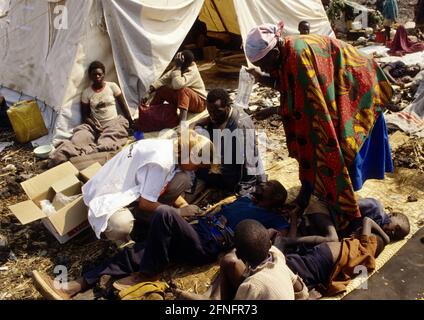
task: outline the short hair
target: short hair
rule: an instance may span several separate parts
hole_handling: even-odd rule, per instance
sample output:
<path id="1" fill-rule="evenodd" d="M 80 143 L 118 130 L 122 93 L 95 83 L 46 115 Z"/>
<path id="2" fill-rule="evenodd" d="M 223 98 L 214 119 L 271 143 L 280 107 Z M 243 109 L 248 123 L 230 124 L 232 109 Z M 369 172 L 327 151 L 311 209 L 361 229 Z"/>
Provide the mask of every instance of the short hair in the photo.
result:
<path id="1" fill-rule="evenodd" d="M 275 180 L 270 180 L 266 183 L 271 186 L 271 190 L 270 191 L 267 195 L 267 199 L 271 200 L 275 203 L 275 207 L 282 207 L 286 202 L 288 195 L 287 191 L 285 188 L 279 181 Z"/>
<path id="2" fill-rule="evenodd" d="M 101 69 L 105 74 L 106 70 L 105 66 L 102 62 L 98 61 L 94 61 L 92 62 L 91 62 L 88 68 L 88 72 L 90 75 L 92 71 L 97 69 Z"/>
<path id="3" fill-rule="evenodd" d="M 253 266 L 257 266 L 267 258 L 271 246 L 269 234 L 266 228 L 260 223 L 255 220 L 247 219 L 238 224 L 235 230 L 235 245 L 237 254 L 239 258 L 243 258 L 247 263 Z"/>
<path id="4" fill-rule="evenodd" d="M 227 91 L 223 89 L 219 88 L 218 89 L 214 89 L 209 92 L 207 96 L 207 102 L 212 103 L 214 103 L 218 101 L 219 100 L 221 100 L 222 105 L 227 106 L 231 105 L 230 104 L 230 97 Z"/>
<path id="5" fill-rule="evenodd" d="M 189 66 L 192 64 L 195 58 L 193 52 L 189 50 L 185 50 L 181 52 L 184 57 L 184 65 L 188 67 Z"/>
<path id="6" fill-rule="evenodd" d="M 306 24 L 310 25 L 310 23 L 308 21 L 304 20 L 300 22 L 298 26 L 300 28 L 301 25 L 305 25 Z"/>
<path id="7" fill-rule="evenodd" d="M 408 218 L 405 214 L 398 212 L 392 212 L 391 215 L 393 217 L 397 220 L 398 220 L 398 228 L 395 228 L 391 241 L 398 241 L 404 239 L 410 232 L 410 223 Z"/>

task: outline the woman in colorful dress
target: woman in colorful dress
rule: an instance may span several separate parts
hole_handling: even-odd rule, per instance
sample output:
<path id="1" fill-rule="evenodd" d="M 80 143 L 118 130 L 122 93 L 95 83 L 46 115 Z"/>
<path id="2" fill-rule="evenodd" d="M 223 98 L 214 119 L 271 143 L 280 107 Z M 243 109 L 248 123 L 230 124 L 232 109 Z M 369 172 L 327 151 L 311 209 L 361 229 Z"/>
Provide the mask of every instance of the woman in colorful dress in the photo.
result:
<path id="1" fill-rule="evenodd" d="M 328 203 L 337 221 L 347 223 L 349 218 L 360 217 L 355 191 L 360 190 L 367 179 L 384 179 L 385 172 L 393 172 L 393 166 L 386 125 L 383 115 L 383 107 L 390 101 L 393 94 L 392 88 L 384 73 L 375 61 L 365 56 L 352 46 L 343 42 L 326 36 L 310 35 L 282 36 L 284 25 L 281 21 L 278 25 L 265 24 L 252 29 L 247 38 L 245 52 L 250 61 L 270 76 L 265 75 L 256 69 L 250 69 L 257 81 L 270 85 L 281 92 L 281 103 L 280 110 L 286 135 L 289 154 L 299 162 L 299 177 L 302 184 L 301 192 L 294 203 L 299 210 L 305 209 L 312 194 Z"/>

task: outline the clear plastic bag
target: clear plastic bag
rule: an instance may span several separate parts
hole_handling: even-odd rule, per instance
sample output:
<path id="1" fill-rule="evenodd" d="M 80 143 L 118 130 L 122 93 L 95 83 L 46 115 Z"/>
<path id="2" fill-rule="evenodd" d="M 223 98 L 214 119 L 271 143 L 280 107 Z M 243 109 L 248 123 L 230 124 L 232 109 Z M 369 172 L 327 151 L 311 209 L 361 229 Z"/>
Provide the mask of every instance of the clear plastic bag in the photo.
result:
<path id="1" fill-rule="evenodd" d="M 248 72 L 247 73 L 247 69 L 244 65 L 240 70 L 239 79 L 239 84 L 237 92 L 237 96 L 234 103 L 236 107 L 237 107 L 241 109 L 247 109 L 249 106 L 249 102 L 253 87 L 255 83 L 255 77 Z"/>
<path id="2" fill-rule="evenodd" d="M 45 216 L 49 216 L 57 212 L 56 211 L 56 210 L 52 203 L 48 200 L 44 200 L 40 201 L 41 208 L 43 213 L 47 215 Z"/>
<path id="3" fill-rule="evenodd" d="M 81 196 L 82 195 L 67 196 L 62 193 L 57 193 L 54 198 L 53 203 L 54 208 L 57 210 L 61 209 Z"/>

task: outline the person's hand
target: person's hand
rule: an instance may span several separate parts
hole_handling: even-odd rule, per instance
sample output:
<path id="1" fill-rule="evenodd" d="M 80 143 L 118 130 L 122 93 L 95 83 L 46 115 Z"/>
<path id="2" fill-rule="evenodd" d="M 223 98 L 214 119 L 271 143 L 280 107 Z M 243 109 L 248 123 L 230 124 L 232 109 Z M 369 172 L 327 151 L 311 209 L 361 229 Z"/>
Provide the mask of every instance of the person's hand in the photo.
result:
<path id="1" fill-rule="evenodd" d="M 189 206 L 182 207 L 178 209 L 181 217 L 194 217 L 201 214 L 202 212 L 202 211 L 198 206 L 194 205 L 187 205 Z"/>
<path id="2" fill-rule="evenodd" d="M 181 53 L 183 52 L 179 52 L 179 54 L 178 52 L 175 58 L 175 62 L 178 67 L 181 67 L 184 63 L 185 59 L 183 54 Z"/>
<path id="3" fill-rule="evenodd" d="M 262 74 L 258 68 L 252 67 L 254 68 L 247 68 L 246 71 L 253 76 L 254 76 L 256 82 L 259 82 L 261 80 L 262 76 Z"/>

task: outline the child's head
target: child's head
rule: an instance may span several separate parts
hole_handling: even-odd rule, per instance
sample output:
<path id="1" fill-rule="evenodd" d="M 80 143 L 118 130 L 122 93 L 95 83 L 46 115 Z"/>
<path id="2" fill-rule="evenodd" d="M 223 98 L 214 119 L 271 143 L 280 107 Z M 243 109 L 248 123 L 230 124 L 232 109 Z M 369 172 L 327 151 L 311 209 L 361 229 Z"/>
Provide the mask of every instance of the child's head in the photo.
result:
<path id="1" fill-rule="evenodd" d="M 389 237 L 390 237 L 391 241 L 398 241 L 404 239 L 410 232 L 410 223 L 408 218 L 405 214 L 398 212 L 395 212 L 391 213 L 390 218 L 391 222 L 388 224 L 383 226 L 383 229 Z"/>
<path id="2" fill-rule="evenodd" d="M 255 191 L 253 194 L 253 199 L 256 204 L 261 207 L 266 208 L 278 208 L 282 207 L 285 203 L 287 199 L 287 191 L 283 185 L 279 181 L 275 180 L 270 180 L 265 183 L 263 183 L 257 186 Z"/>
<path id="3" fill-rule="evenodd" d="M 271 245 L 269 234 L 266 228 L 260 223 L 254 220 L 247 219 L 238 224 L 235 231 L 235 245 L 237 257 L 244 262 L 251 266 L 255 267 L 262 263 L 268 256 Z"/>
<path id="4" fill-rule="evenodd" d="M 187 68 L 193 63 L 195 58 L 193 52 L 189 50 L 185 50 L 181 52 L 184 57 L 184 62 L 182 66 L 183 68 Z"/>
<path id="5" fill-rule="evenodd" d="M 99 83 L 103 82 L 105 76 L 105 72 L 106 70 L 105 66 L 102 62 L 98 61 L 94 61 L 89 65 L 88 72 L 90 80 L 94 82 L 95 83 Z"/>
<path id="6" fill-rule="evenodd" d="M 306 35 L 310 34 L 310 24 L 309 22 L 304 20 L 299 23 L 298 29 L 301 35 Z"/>

